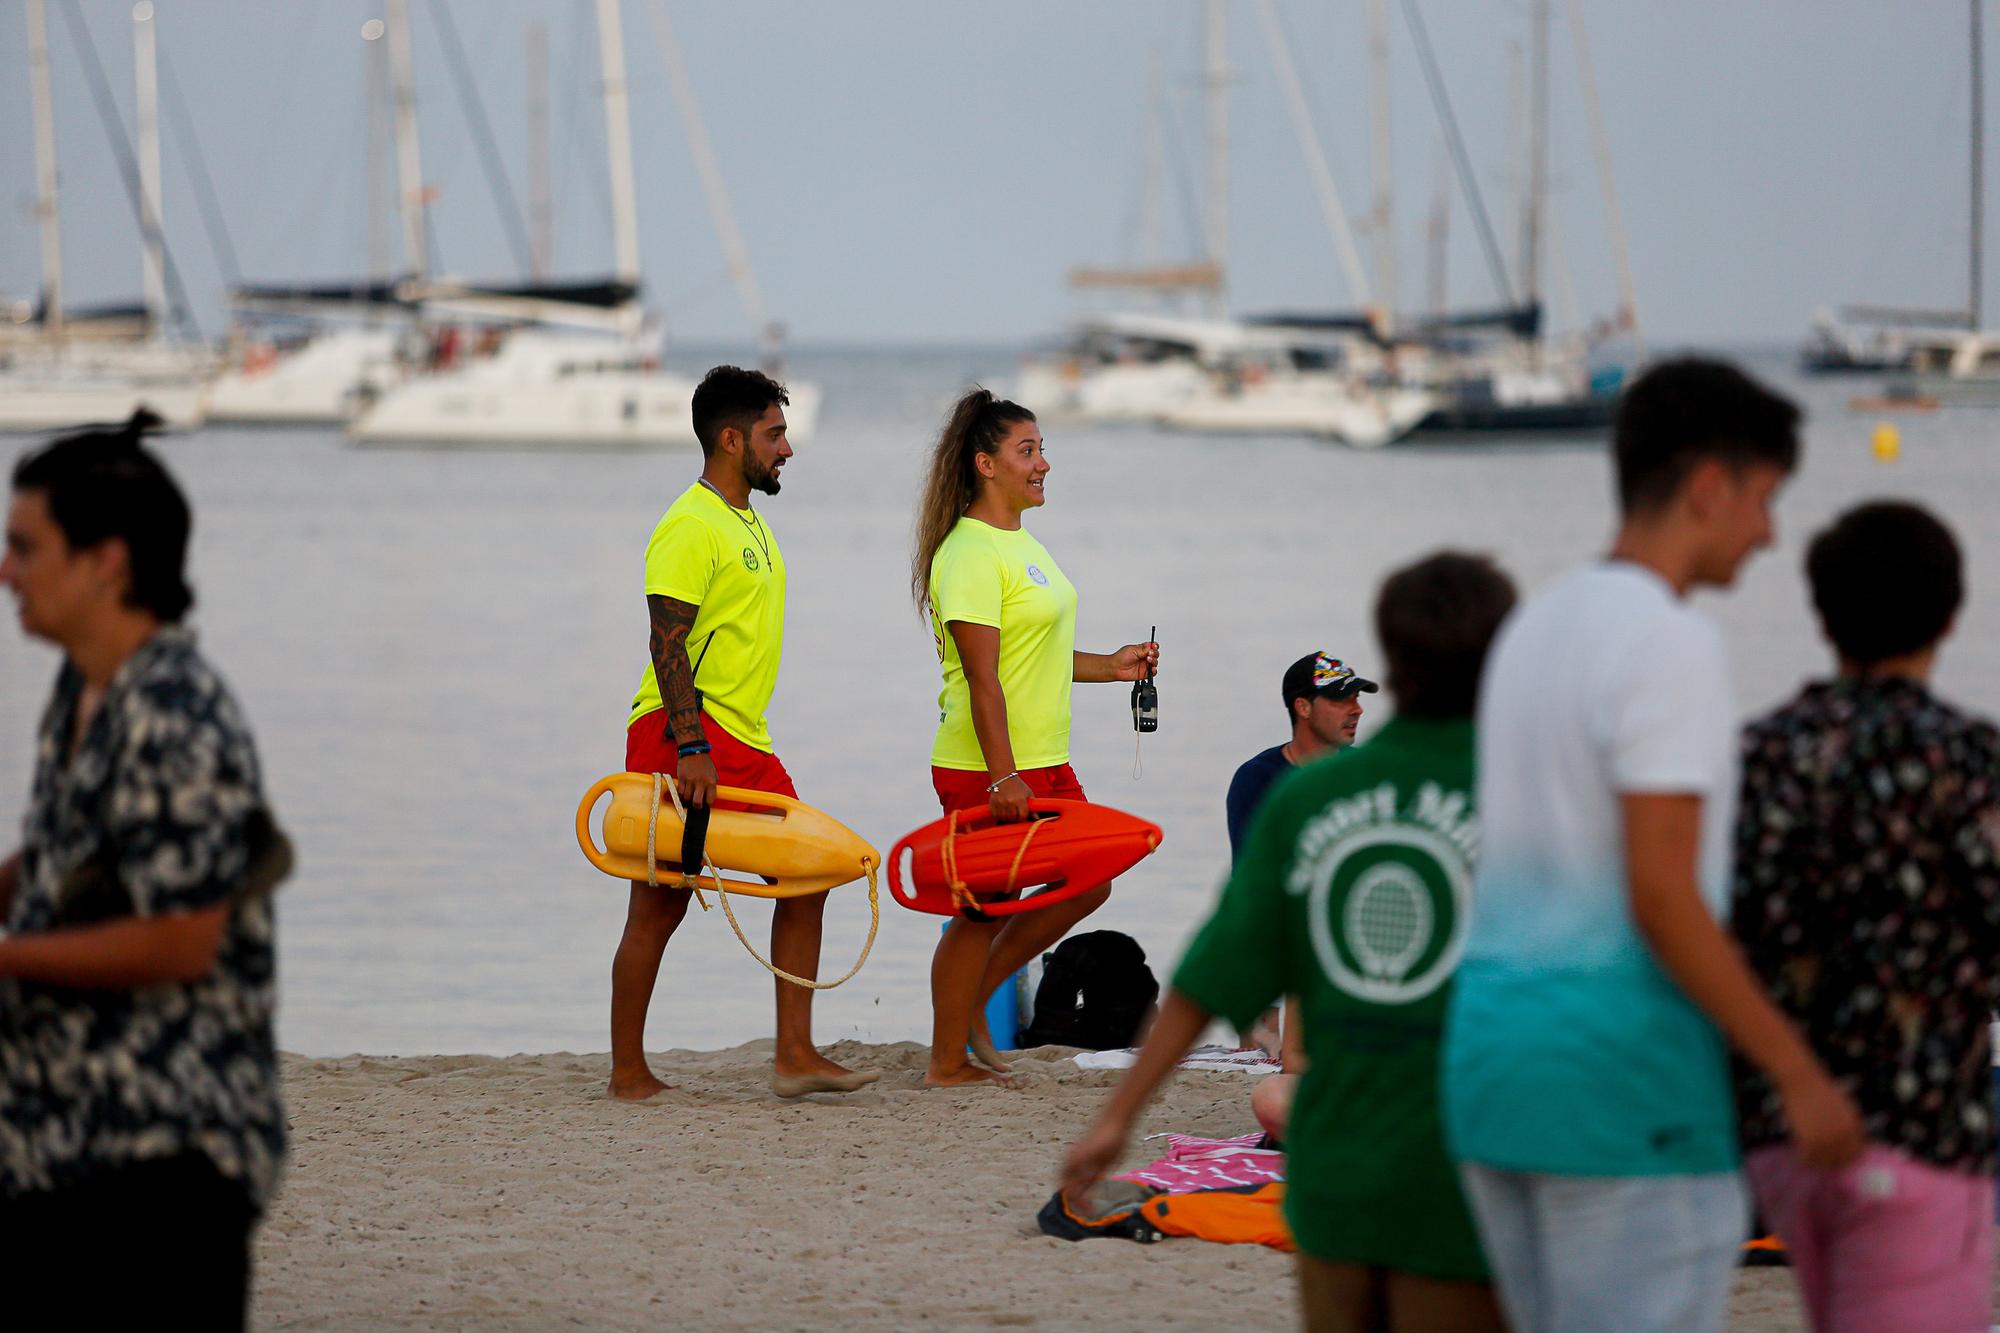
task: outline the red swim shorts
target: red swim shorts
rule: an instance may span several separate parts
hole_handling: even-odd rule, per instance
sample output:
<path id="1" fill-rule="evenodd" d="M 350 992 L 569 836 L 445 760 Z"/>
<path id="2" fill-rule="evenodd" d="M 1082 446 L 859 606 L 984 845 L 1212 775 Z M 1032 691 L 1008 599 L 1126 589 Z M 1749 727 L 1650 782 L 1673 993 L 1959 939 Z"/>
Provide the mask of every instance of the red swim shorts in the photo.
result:
<path id="1" fill-rule="evenodd" d="M 988 776 L 985 772 L 932 767 L 933 785 L 945 813 L 961 809 L 984 808 L 989 804 Z M 1018 775 L 1024 780 L 1035 797 L 1083 802 L 1088 799 L 1070 765 L 1066 763 L 1055 766 L 1020 771 Z"/>
<path id="2" fill-rule="evenodd" d="M 786 769 L 774 754 L 756 749 L 735 738 L 704 712 L 699 719 L 704 735 L 710 743 L 720 785 L 782 795 L 797 799 L 798 794 Z M 657 708 L 634 720 L 628 728 L 625 762 L 627 772 L 677 774 L 679 759 L 676 747 L 666 736 L 664 721 Z"/>

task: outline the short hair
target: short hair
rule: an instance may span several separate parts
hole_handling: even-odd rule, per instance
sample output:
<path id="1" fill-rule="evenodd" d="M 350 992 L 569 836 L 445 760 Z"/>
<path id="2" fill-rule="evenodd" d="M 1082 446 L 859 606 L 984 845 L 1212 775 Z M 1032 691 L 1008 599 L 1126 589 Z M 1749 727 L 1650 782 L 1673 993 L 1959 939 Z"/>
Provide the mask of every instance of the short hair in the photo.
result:
<path id="1" fill-rule="evenodd" d="M 1798 462 L 1800 410 L 1790 400 L 1764 387 L 1733 365 L 1710 359 L 1688 357 L 1656 363 L 1626 388 L 1618 404 L 1613 438 L 1620 510 L 1627 515 L 1656 510 L 1671 501 L 1697 463 L 1714 457 L 1739 470 L 1759 463 L 1791 472 Z"/>
<path id="2" fill-rule="evenodd" d="M 1962 556 L 1951 530 L 1924 508 L 1904 501 L 1874 501 L 1849 509 L 1811 540 L 1805 562 L 1812 598 L 1830 640 L 1843 659 L 1866 665 L 1924 649 L 1943 637 L 1963 598 Z"/>
<path id="3" fill-rule="evenodd" d="M 165 623 L 179 622 L 195 599 L 184 578 L 186 551 L 192 524 L 189 502 L 164 465 L 141 441 L 145 432 L 158 424 L 158 418 L 141 408 L 123 427 L 92 429 L 64 436 L 20 457 L 12 472 L 12 489 L 42 494 L 52 519 L 71 549 L 86 549 L 115 538 L 127 545 L 130 573 L 125 605 L 149 612 Z"/>
<path id="4" fill-rule="evenodd" d="M 789 397 L 783 385 L 761 372 L 727 365 L 711 368 L 696 389 L 692 398 L 692 419 L 694 431 L 705 457 L 712 454 L 724 428 L 733 427 L 747 435 L 752 424 L 773 406 L 789 405 Z"/>
<path id="5" fill-rule="evenodd" d="M 1375 607 L 1375 626 L 1387 666 L 1387 683 L 1401 714 L 1439 719 L 1472 717 L 1482 672 L 1492 638 L 1517 601 L 1513 583 L 1488 556 L 1446 550 L 1390 573 L 1382 584 Z"/>

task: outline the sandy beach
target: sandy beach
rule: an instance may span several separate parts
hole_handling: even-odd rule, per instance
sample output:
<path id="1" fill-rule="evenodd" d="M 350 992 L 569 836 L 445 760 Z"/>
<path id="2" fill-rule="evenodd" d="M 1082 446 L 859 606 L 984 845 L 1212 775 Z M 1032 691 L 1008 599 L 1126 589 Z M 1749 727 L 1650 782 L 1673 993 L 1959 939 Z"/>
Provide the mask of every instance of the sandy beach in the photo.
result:
<path id="1" fill-rule="evenodd" d="M 285 1059 L 284 1075 L 295 1135 L 291 1171 L 258 1242 L 253 1319 L 258 1327 L 755 1328 L 902 1327 L 1295 1327 L 1289 1256 L 1255 1247 L 1173 1239 L 1150 1247 L 1113 1239 L 1073 1244 L 1041 1236 L 1034 1225 L 1064 1143 L 1083 1124 L 1117 1074 L 1078 1070 L 1058 1047 L 1023 1055 L 1015 1089 L 925 1091 L 920 1045 L 835 1044 L 833 1058 L 884 1073 L 881 1084 L 856 1095 L 783 1102 L 768 1093 L 768 1041 L 717 1051 L 656 1053 L 652 1064 L 674 1089 L 641 1106 L 605 1100 L 606 1054 Z M 1248 1132 L 1248 1079 L 1238 1074 L 1182 1073 L 1153 1110 L 1145 1129 L 1222 1136 Z M 1801 1327 L 1788 1273 L 1759 1269 L 1739 1274 L 1730 1327 L 1770 1332 Z M 1133 1162 L 1159 1155 L 1157 1145 L 1139 1145 Z"/>

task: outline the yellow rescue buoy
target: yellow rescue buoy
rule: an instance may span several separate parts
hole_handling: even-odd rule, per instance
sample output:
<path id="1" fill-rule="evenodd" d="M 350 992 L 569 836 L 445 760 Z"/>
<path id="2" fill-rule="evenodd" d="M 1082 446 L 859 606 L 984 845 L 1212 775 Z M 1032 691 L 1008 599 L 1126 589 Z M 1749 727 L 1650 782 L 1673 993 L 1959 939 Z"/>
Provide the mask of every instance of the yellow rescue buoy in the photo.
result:
<path id="1" fill-rule="evenodd" d="M 1886 421 L 1877 423 L 1872 433 L 1872 450 L 1876 459 L 1881 462 L 1892 462 L 1897 460 L 1900 453 L 1900 436 L 1896 426 Z"/>
<path id="2" fill-rule="evenodd" d="M 712 870 L 678 865 L 685 822 L 675 802 L 661 802 L 651 774 L 619 773 L 594 783 L 579 804 L 576 821 L 578 841 L 587 859 L 603 873 L 627 880 L 648 879 L 648 825 L 654 826 L 655 874 L 678 884 L 685 870 L 692 887 L 718 888 L 754 897 L 783 898 L 819 893 L 866 876 L 882 860 L 875 848 L 836 820 L 794 798 L 721 786 L 717 800 L 739 807 L 714 811 L 705 842 L 715 866 L 742 874 L 719 878 Z M 607 793 L 612 797 L 599 825 L 605 845 L 600 849 L 592 837 L 591 812 Z"/>
<path id="3" fill-rule="evenodd" d="M 702 812 L 687 812 L 671 776 L 625 772 L 604 777 L 585 792 L 576 814 L 576 836 L 587 860 L 608 876 L 691 890 L 705 912 L 709 907 L 702 890 L 715 890 L 734 933 L 752 957 L 779 979 L 803 988 L 826 991 L 855 977 L 869 955 L 880 923 L 876 872 L 882 860 L 874 848 L 835 819 L 790 797 L 723 786 L 716 789 L 717 801 L 733 808 L 708 810 L 706 828 L 700 824 Z M 866 877 L 871 918 L 868 933 L 854 966 L 833 982 L 799 976 L 776 966 L 750 943 L 729 902 L 733 895 L 783 899 L 818 893 Z M 591 822 L 594 807 L 607 792 L 611 798 L 602 820 L 603 847 L 593 840 Z M 696 823 L 698 846 L 682 847 L 691 820 Z M 722 875 L 722 866 L 749 878 Z M 679 865 L 683 854 L 700 864 Z"/>

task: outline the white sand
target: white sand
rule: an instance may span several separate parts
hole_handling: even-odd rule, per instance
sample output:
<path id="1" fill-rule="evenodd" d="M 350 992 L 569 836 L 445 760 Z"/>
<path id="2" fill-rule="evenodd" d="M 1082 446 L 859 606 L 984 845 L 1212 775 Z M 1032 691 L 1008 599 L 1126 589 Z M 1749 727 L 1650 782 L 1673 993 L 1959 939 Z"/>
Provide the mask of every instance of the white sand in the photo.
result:
<path id="1" fill-rule="evenodd" d="M 883 1082 L 858 1094 L 782 1103 L 767 1091 L 769 1042 L 722 1051 L 657 1053 L 653 1066 L 675 1089 L 641 1106 L 605 1100 L 606 1055 L 284 1060 L 295 1137 L 291 1173 L 259 1239 L 253 1321 L 260 1327 L 769 1328 L 888 1327 L 1295 1327 L 1290 1257 L 1257 1247 L 1172 1239 L 1150 1247 L 1112 1238 L 1073 1244 L 1040 1236 L 1035 1224 L 1065 1142 L 1084 1125 L 1117 1074 L 1076 1070 L 1055 1047 L 1020 1060 L 1018 1089 L 924 1091 L 920 1046 L 834 1045 L 834 1059 L 883 1072 Z M 1145 1126 L 1221 1137 L 1249 1132 L 1248 1079 L 1234 1074 L 1182 1074 Z M 1788 1273 L 1763 1269 L 1739 1275 L 1732 1327 L 1768 1331 L 1800 1326 Z M 1157 1155 L 1158 1145 L 1140 1145 L 1133 1161 Z"/>

